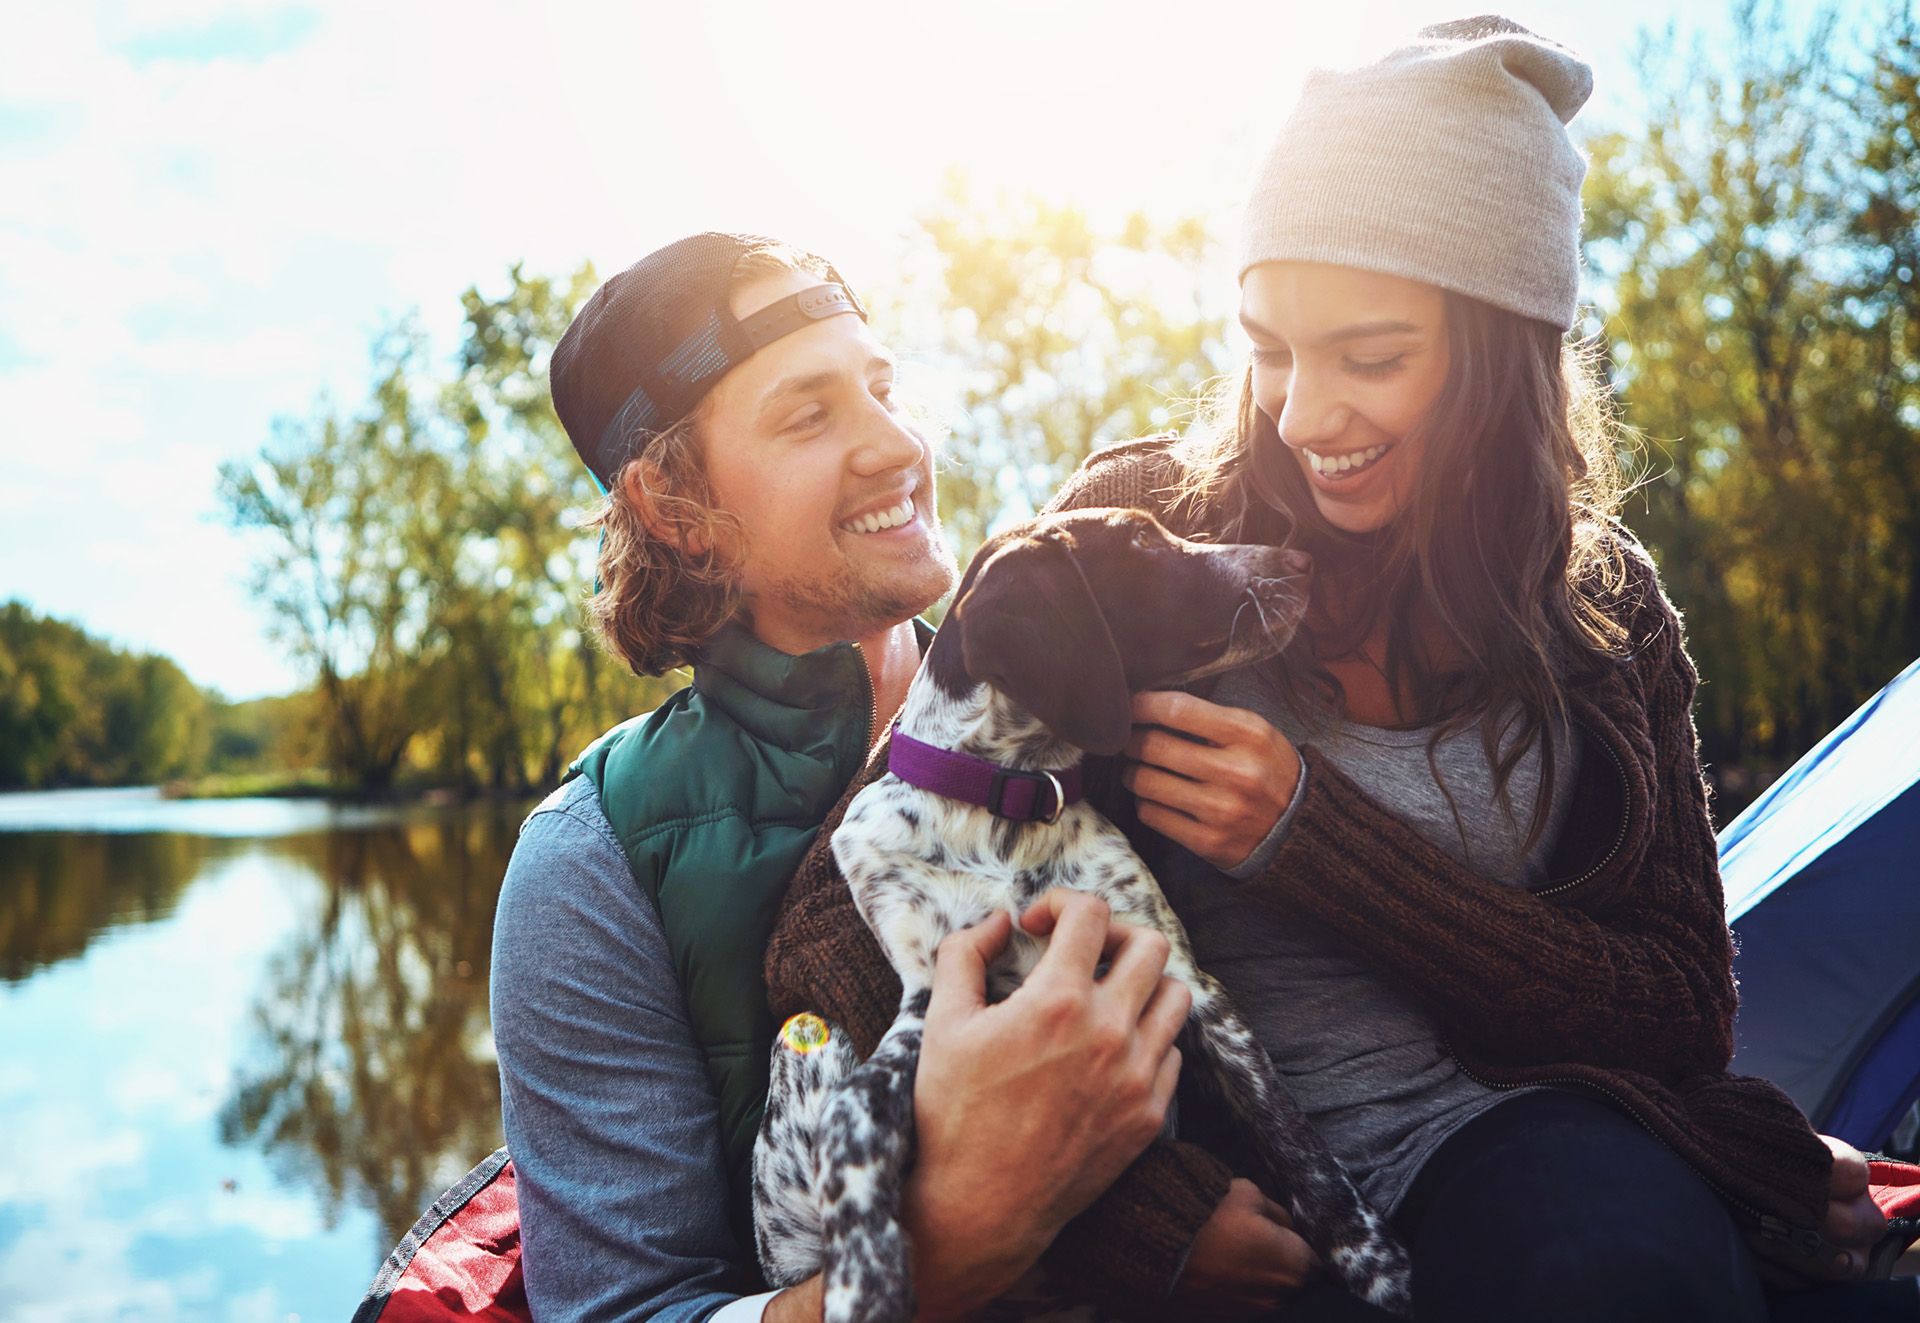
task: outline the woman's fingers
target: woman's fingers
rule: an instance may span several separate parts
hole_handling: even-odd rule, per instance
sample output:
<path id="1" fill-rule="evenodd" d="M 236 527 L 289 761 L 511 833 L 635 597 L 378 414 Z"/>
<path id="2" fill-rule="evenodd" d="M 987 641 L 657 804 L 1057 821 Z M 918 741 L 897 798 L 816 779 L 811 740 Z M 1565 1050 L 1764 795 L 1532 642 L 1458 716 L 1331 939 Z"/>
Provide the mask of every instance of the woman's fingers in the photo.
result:
<path id="1" fill-rule="evenodd" d="M 1221 746 L 1197 742 L 1159 727 L 1136 726 L 1122 754 L 1133 763 L 1156 766 L 1179 775 L 1195 779 L 1201 777 L 1213 766 Z"/>
<path id="2" fill-rule="evenodd" d="M 1280 1226 L 1290 1229 L 1294 1226 L 1289 1209 L 1268 1197 L 1261 1191 L 1261 1214 Z"/>
<path id="3" fill-rule="evenodd" d="M 1200 822 L 1186 814 L 1142 798 L 1137 805 L 1137 815 L 1141 824 L 1175 842 L 1204 859 L 1215 862 L 1224 857 L 1229 848 L 1223 833 L 1216 828 Z M 1230 867 L 1246 856 L 1246 850 L 1219 866 Z"/>
<path id="4" fill-rule="evenodd" d="M 1200 821 L 1214 822 L 1233 815 L 1238 805 L 1214 786 L 1143 765 L 1129 768 L 1123 777 L 1123 782 L 1136 796 L 1177 810 Z"/>
<path id="5" fill-rule="evenodd" d="M 1841 1270 L 1848 1279 L 1864 1275 L 1871 1250 L 1886 1233 L 1886 1218 L 1869 1194 L 1870 1172 L 1864 1156 L 1856 1149 L 1835 1137 L 1822 1135 L 1822 1139 L 1833 1154 L 1833 1167 L 1830 1179 L 1830 1200 L 1821 1235 L 1836 1251 L 1836 1266 L 1843 1255 L 1847 1263 Z"/>
<path id="6" fill-rule="evenodd" d="M 1227 1193 L 1197 1235 L 1175 1289 L 1181 1308 L 1175 1312 L 1191 1317 L 1230 1319 L 1249 1318 L 1272 1312 L 1313 1275 L 1319 1265 L 1311 1249 L 1291 1228 L 1287 1215 L 1248 1179 L 1234 1178 Z"/>
<path id="7" fill-rule="evenodd" d="M 1865 1157 L 1854 1147 L 1834 1136 L 1820 1135 L 1821 1139 L 1833 1155 L 1833 1165 L 1830 1181 L 1830 1197 L 1837 1199 L 1850 1199 L 1868 1193 L 1870 1174 Z"/>
<path id="8" fill-rule="evenodd" d="M 1135 722 L 1167 729 L 1136 728 L 1125 750 L 1129 758 L 1121 780 L 1138 798 L 1141 821 L 1223 869 L 1238 865 L 1273 830 L 1300 784 L 1301 762 L 1289 740 L 1256 713 L 1214 704 L 1180 692 L 1149 692 L 1135 696 L 1132 711 Z"/>
<path id="9" fill-rule="evenodd" d="M 1243 710 L 1219 705 L 1180 691 L 1145 691 L 1134 696 L 1132 703 L 1132 719 L 1135 725 L 1157 725 L 1184 732 L 1216 744 L 1224 744 L 1245 737 L 1249 729 L 1245 719 L 1254 715 Z"/>

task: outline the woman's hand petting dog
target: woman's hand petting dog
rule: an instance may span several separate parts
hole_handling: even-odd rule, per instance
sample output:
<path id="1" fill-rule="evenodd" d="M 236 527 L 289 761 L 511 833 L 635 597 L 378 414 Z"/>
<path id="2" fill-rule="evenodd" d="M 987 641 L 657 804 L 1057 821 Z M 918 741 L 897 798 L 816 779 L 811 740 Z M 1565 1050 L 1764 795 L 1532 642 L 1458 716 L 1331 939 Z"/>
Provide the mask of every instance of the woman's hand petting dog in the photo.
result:
<path id="1" fill-rule="evenodd" d="M 1249 711 L 1218 705 L 1182 692 L 1152 690 L 1134 695 L 1132 702 L 1133 733 L 1124 751 L 1128 761 L 1122 783 L 1137 796 L 1140 821 L 1222 870 L 1242 863 L 1273 829 L 1291 801 L 1300 779 L 1301 761 L 1291 743 L 1265 719 Z"/>
<path id="2" fill-rule="evenodd" d="M 1174 1292 L 1171 1311 L 1178 1317 L 1233 1320 L 1273 1313 L 1321 1268 L 1311 1248 L 1293 1229 L 1288 1209 L 1268 1198 L 1250 1179 L 1234 1178 L 1228 1192 L 1198 1233 Z"/>
<path id="3" fill-rule="evenodd" d="M 1186 985 L 1163 975 L 1169 946 L 1161 934 L 1111 919 L 1106 903 L 1086 893 L 1056 890 L 1041 897 L 1020 920 L 1024 930 L 1052 941 L 1025 983 L 998 1005 L 986 1002 L 985 970 L 1010 939 L 1011 921 L 1004 913 L 941 941 L 914 1091 L 917 1160 L 903 1199 L 922 1317 L 963 1315 L 995 1298 L 1031 1266 L 1063 1226 L 1102 1193 L 1159 1133 L 1178 1078 L 1180 1054 L 1173 1044 L 1188 1015 L 1192 995 Z"/>

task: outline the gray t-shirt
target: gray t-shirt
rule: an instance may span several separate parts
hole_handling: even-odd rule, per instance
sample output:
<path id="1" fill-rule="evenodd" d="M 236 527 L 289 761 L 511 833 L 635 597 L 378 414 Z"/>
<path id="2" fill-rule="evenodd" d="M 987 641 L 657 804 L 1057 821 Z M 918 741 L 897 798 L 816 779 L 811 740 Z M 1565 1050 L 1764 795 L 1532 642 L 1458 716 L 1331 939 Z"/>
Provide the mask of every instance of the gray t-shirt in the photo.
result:
<path id="1" fill-rule="evenodd" d="M 1437 1026 L 1417 1004 L 1310 922 L 1281 917 L 1242 898 L 1237 877 L 1249 876 L 1274 855 L 1292 819 L 1291 807 L 1274 832 L 1231 876 L 1178 848 L 1160 868 L 1163 888 L 1185 924 L 1199 965 L 1220 980 L 1300 1103 L 1376 1208 L 1391 1215 L 1426 1159 L 1453 1130 L 1504 1097 L 1464 1076 L 1444 1045 Z M 1311 743 L 1339 770 L 1426 839 L 1490 880 L 1521 887 L 1539 881 L 1570 804 L 1578 763 L 1577 730 L 1561 726 L 1554 741 L 1554 791 L 1545 828 L 1531 852 L 1521 852 L 1541 785 L 1540 741 L 1527 750 L 1508 781 L 1509 814 L 1498 798 L 1477 727 L 1443 738 L 1429 762 L 1427 730 L 1391 731 L 1332 720 L 1307 731 L 1255 667 L 1223 676 L 1212 701 L 1258 712 L 1297 745 Z"/>

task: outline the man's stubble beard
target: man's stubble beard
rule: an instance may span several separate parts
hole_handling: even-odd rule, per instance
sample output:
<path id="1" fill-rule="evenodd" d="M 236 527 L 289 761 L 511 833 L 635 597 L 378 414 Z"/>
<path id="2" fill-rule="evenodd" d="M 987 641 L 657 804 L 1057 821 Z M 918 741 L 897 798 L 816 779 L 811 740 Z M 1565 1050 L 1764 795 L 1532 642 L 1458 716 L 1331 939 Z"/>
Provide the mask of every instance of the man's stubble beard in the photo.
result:
<path id="1" fill-rule="evenodd" d="M 918 616 L 956 588 L 959 570 L 936 516 L 932 521 L 922 556 L 886 575 L 864 574 L 849 565 L 827 579 L 800 576 L 782 577 L 766 585 L 765 594 L 799 617 L 816 621 L 821 634 L 843 639 L 858 638 Z"/>

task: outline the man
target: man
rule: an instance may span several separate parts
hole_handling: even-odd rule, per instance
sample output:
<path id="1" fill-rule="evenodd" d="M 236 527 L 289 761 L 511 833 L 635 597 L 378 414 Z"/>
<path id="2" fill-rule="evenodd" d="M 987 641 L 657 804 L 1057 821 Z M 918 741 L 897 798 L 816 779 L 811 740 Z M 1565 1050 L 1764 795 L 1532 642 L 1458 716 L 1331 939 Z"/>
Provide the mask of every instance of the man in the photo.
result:
<path id="1" fill-rule="evenodd" d="M 956 571 L 935 519 L 931 448 L 893 403 L 894 364 L 835 270 L 819 258 L 752 237 L 704 233 L 666 247 L 611 280 L 589 300 L 556 349 L 551 372 L 556 411 L 607 495 L 593 620 L 609 648 L 643 674 L 691 663 L 695 681 L 655 712 L 610 731 L 528 820 L 506 876 L 496 923 L 492 997 L 506 1133 L 518 1169 L 527 1297 L 539 1318 L 818 1319 L 819 1282 L 769 1296 L 756 1292 L 746 1175 L 773 1035 L 760 966 L 785 881 L 904 698 L 928 633 L 915 617 L 952 588 Z M 1172 1041 L 1187 1013 L 1187 990 L 1163 976 L 1164 942 L 1110 919 L 1092 897 L 1054 893 L 1020 921 L 1053 941 L 1031 983 L 1002 1004 L 984 1004 L 984 967 L 1010 936 L 1005 917 L 943 944 L 915 1095 L 918 1160 L 905 1203 L 924 1314 L 962 1314 L 999 1294 L 1146 1147 L 1160 1127 L 1179 1067 Z"/>

